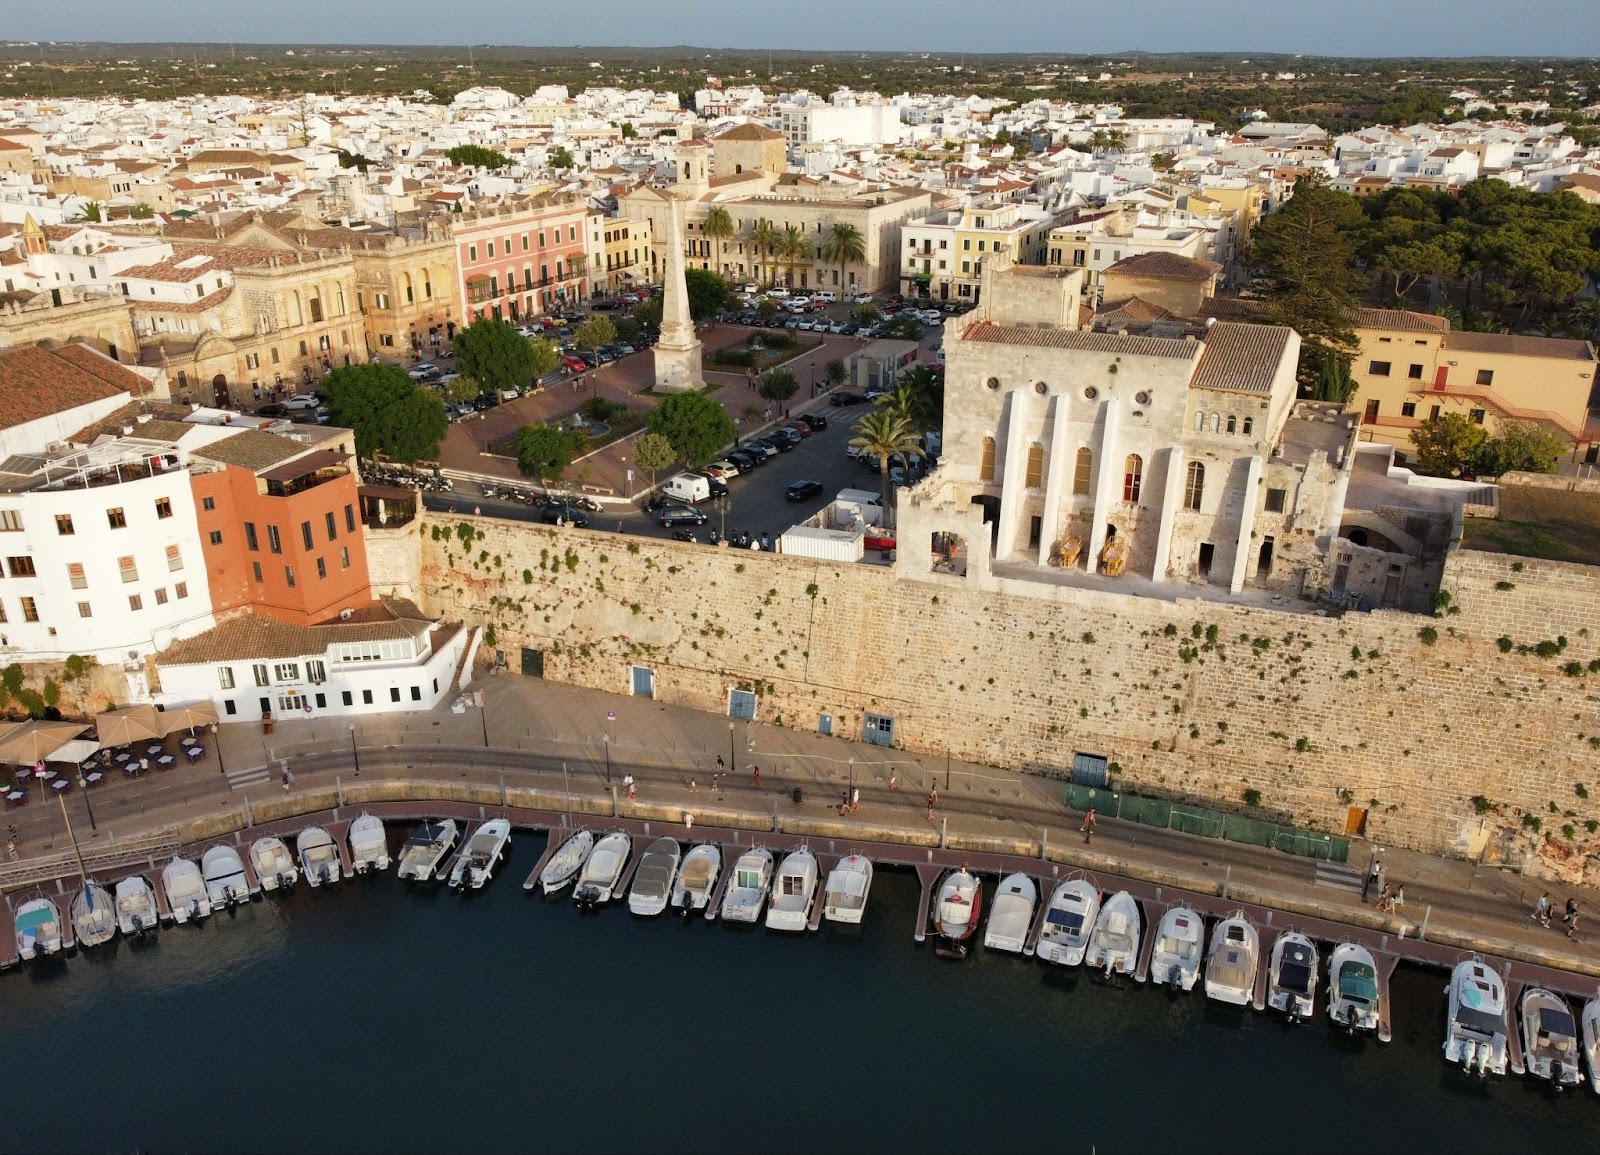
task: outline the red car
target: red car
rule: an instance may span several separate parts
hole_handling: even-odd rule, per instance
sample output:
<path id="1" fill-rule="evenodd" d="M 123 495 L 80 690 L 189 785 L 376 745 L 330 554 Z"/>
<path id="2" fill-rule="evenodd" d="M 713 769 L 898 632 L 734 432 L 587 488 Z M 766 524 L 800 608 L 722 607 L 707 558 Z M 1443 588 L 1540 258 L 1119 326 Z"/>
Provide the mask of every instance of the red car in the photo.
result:
<path id="1" fill-rule="evenodd" d="M 562 367 L 572 374 L 580 373 L 584 372 L 589 368 L 588 364 L 578 357 L 572 356 L 566 356 L 562 362 Z"/>

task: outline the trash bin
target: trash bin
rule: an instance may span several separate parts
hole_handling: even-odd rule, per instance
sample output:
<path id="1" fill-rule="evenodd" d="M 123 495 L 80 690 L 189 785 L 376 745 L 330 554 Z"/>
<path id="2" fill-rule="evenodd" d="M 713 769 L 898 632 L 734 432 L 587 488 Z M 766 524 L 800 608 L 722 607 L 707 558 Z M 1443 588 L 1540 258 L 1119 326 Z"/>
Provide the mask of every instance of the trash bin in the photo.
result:
<path id="1" fill-rule="evenodd" d="M 269 715 L 264 715 L 262 719 L 262 730 L 263 734 L 272 734 L 274 731 L 274 719 Z"/>
<path id="2" fill-rule="evenodd" d="M 801 787 L 795 786 L 792 791 L 792 802 L 797 805 L 801 804 L 803 795 Z"/>

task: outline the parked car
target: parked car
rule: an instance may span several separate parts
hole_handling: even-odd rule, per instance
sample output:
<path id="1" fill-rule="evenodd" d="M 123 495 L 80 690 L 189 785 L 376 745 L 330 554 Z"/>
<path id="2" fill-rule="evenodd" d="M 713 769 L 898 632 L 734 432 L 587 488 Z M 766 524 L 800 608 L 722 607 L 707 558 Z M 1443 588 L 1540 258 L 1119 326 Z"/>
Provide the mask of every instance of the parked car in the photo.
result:
<path id="1" fill-rule="evenodd" d="M 546 505 L 541 512 L 541 520 L 546 524 L 555 524 L 559 521 L 564 524 L 580 527 L 587 527 L 589 523 L 588 516 L 582 511 L 570 505 L 560 504 Z"/>
<path id="2" fill-rule="evenodd" d="M 800 480 L 792 483 L 786 488 L 785 493 L 786 500 L 793 502 L 803 501 L 821 494 L 824 488 L 821 482 L 813 480 Z"/>
<path id="3" fill-rule="evenodd" d="M 562 365 L 568 372 L 575 373 L 580 373 L 585 371 L 589 368 L 588 364 L 578 357 L 569 355 L 563 359 Z"/>
<path id="4" fill-rule="evenodd" d="M 772 431 L 764 440 L 776 445 L 780 450 L 792 449 L 800 443 L 801 439 L 800 435 L 792 429 L 785 427 L 781 427 Z"/>
<path id="5" fill-rule="evenodd" d="M 813 429 L 809 424 L 798 418 L 783 428 L 783 432 L 791 432 L 801 439 L 809 438 L 813 434 Z"/>
<path id="6" fill-rule="evenodd" d="M 728 453 L 725 460 L 734 466 L 740 474 L 750 472 L 760 462 L 764 462 L 764 455 L 758 456 L 739 450 Z"/>
<path id="7" fill-rule="evenodd" d="M 684 525 L 703 525 L 708 519 L 708 515 L 701 511 L 690 506 L 674 505 L 663 508 L 658 518 L 660 526 L 668 528 Z"/>
<path id="8" fill-rule="evenodd" d="M 285 418 L 290 415 L 290 411 L 285 404 L 274 403 L 259 407 L 256 411 L 256 415 L 264 417 Z"/>
<path id="9" fill-rule="evenodd" d="M 313 410 L 317 408 L 318 402 L 315 396 L 307 394 L 296 394 L 286 399 L 282 404 L 286 411 Z"/>
<path id="10" fill-rule="evenodd" d="M 718 460 L 708 465 L 701 471 L 708 476 L 724 482 L 738 475 L 740 471 L 732 462 L 725 460 Z"/>
<path id="11" fill-rule="evenodd" d="M 691 504 L 710 497 L 710 478 L 696 474 L 680 473 L 668 479 L 661 487 L 661 493 L 678 501 Z"/>
<path id="12" fill-rule="evenodd" d="M 867 403 L 867 398 L 859 394 L 846 391 L 832 393 L 831 405 L 840 407 Z"/>
<path id="13" fill-rule="evenodd" d="M 693 476 L 704 478 L 709 486 L 710 496 L 713 498 L 726 495 L 729 491 L 727 484 L 720 478 L 705 470 L 693 472 Z"/>
<path id="14" fill-rule="evenodd" d="M 819 431 L 828 427 L 828 421 L 825 415 L 818 413 L 804 413 L 799 416 L 798 420 L 807 425 L 814 431 Z"/>
<path id="15" fill-rule="evenodd" d="M 776 445 L 764 439 L 754 439 L 745 443 L 742 450 L 753 458 L 759 464 L 778 455 L 779 451 Z"/>

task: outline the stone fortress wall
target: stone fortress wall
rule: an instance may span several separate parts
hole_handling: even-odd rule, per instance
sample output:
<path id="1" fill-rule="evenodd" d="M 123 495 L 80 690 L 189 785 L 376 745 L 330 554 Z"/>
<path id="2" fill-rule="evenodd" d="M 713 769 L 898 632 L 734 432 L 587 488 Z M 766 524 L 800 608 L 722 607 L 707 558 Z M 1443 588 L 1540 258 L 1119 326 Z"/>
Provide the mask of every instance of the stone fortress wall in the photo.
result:
<path id="1" fill-rule="evenodd" d="M 1299 611 L 1305 602 L 1274 608 L 1177 598 L 1168 600 L 1006 579 L 899 575 L 893 569 L 431 513 L 418 524 L 372 536 L 415 534 L 415 542 L 373 542 L 374 586 L 411 594 L 431 613 L 495 627 L 493 644 L 516 670 L 524 647 L 542 651 L 545 678 L 630 693 L 635 665 L 652 671 L 657 699 L 722 712 L 733 688 L 756 690 L 760 721 L 814 729 L 829 714 L 836 734 L 859 739 L 868 713 L 893 719 L 894 743 L 937 764 L 944 754 L 1015 769 L 1066 769 L 1076 750 L 1108 756 L 1117 780 L 1136 791 L 1245 809 L 1244 791 L 1260 791 L 1258 816 L 1341 834 L 1353 808 L 1367 809 L 1366 833 L 1377 841 L 1436 851 L 1496 855 L 1515 839 L 1569 865 L 1600 842 L 1584 825 L 1600 808 L 1578 792 L 1600 789 L 1600 661 L 1600 570 L 1457 550 L 1446 564 L 1443 587 L 1451 602 L 1436 618 L 1390 610 L 1325 617 Z M 1541 836 L 1521 819 L 1539 815 Z"/>

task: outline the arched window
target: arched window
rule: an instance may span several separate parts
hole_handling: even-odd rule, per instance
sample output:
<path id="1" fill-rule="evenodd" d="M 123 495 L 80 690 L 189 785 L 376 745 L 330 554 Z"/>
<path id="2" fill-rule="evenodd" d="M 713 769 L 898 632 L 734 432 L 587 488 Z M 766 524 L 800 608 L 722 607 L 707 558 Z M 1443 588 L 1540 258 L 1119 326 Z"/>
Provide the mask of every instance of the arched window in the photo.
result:
<path id="1" fill-rule="evenodd" d="M 1220 430 L 1220 415 L 1214 412 L 1210 417 L 1210 424 L 1209 428 L 1212 433 L 1218 433 Z"/>
<path id="2" fill-rule="evenodd" d="M 1092 451 L 1085 446 L 1076 452 L 1072 493 L 1076 495 L 1088 495 L 1091 491 L 1092 465 Z"/>
<path id="3" fill-rule="evenodd" d="M 1230 435 L 1235 434 L 1236 430 L 1236 419 L 1234 415 L 1229 415 L 1226 420 L 1226 432 Z"/>
<path id="4" fill-rule="evenodd" d="M 1253 421 L 1252 417 L 1246 417 L 1243 421 L 1242 431 L 1244 436 L 1248 437 L 1252 435 Z"/>
<path id="5" fill-rule="evenodd" d="M 1142 484 L 1142 458 L 1136 454 L 1129 454 L 1125 460 L 1124 493 L 1123 500 L 1128 503 L 1138 503 Z"/>
<path id="6" fill-rule="evenodd" d="M 1195 414 L 1195 432 L 1203 432 L 1205 425 L 1205 415 L 1202 411 Z"/>
<path id="7" fill-rule="evenodd" d="M 996 441 L 992 436 L 986 436 L 981 440 L 979 480 L 991 482 L 995 480 L 995 469 Z"/>
<path id="8" fill-rule="evenodd" d="M 1190 510 L 1199 511 L 1202 505 L 1205 475 L 1205 470 L 1202 463 L 1195 461 L 1188 464 L 1186 474 L 1184 501 L 1184 507 Z"/>
<path id="9" fill-rule="evenodd" d="M 1030 446 L 1027 458 L 1025 484 L 1028 488 L 1041 488 L 1043 483 L 1043 450 L 1042 445 L 1035 443 Z"/>

